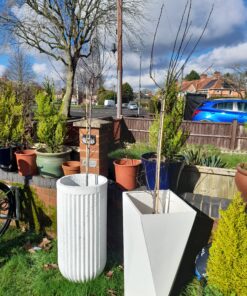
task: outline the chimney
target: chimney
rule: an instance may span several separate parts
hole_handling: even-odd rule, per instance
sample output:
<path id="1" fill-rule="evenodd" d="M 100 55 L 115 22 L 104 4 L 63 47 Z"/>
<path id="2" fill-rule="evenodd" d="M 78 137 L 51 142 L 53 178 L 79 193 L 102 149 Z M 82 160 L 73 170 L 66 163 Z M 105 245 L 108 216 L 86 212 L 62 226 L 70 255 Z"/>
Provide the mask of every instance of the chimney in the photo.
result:
<path id="1" fill-rule="evenodd" d="M 207 78 L 207 74 L 201 74 L 200 77 L 200 79 L 204 79 Z"/>
<path id="2" fill-rule="evenodd" d="M 217 79 L 219 79 L 221 76 L 221 72 L 217 71 L 215 71 L 213 76 Z"/>

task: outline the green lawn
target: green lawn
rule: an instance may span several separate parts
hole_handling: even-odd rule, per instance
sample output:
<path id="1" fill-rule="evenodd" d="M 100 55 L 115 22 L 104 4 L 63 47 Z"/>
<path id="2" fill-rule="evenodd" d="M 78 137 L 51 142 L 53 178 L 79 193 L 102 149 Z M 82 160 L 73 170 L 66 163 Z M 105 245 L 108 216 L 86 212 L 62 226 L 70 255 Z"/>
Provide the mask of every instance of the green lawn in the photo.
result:
<path id="1" fill-rule="evenodd" d="M 247 162 L 247 153 L 238 154 L 236 153 L 224 153 L 220 152 L 220 149 L 215 147 L 211 145 L 188 145 L 186 150 L 190 150 L 193 147 L 200 147 L 204 149 L 207 156 L 210 155 L 216 155 L 220 156 L 222 162 L 225 163 L 225 168 L 235 169 L 238 163 L 245 162 Z M 112 159 L 129 158 L 136 159 L 140 159 L 142 154 L 149 152 L 152 152 L 157 150 L 145 143 L 140 143 L 128 144 L 127 142 L 126 147 L 122 148 L 116 150 L 111 152 L 108 156 Z"/>
<path id="2" fill-rule="evenodd" d="M 222 161 L 226 163 L 226 167 L 235 169 L 238 163 L 245 162 L 247 162 L 247 153 L 245 154 L 233 154 L 223 153 L 219 156 L 221 156 Z"/>
<path id="3" fill-rule="evenodd" d="M 109 158 L 114 159 L 128 158 L 135 159 L 140 159 L 142 154 L 155 151 L 155 149 L 145 143 L 134 143 L 132 144 L 127 144 L 125 148 L 121 148 L 111 152 L 108 154 Z"/>
<path id="4" fill-rule="evenodd" d="M 6 295 L 9 296 L 16 296 L 20 295 L 25 296 L 33 296 L 40 295 L 53 296 L 57 295 L 66 296 L 96 296 L 100 295 L 105 296 L 112 296 L 123 295 L 123 269 L 116 256 L 108 255 L 108 261 L 105 271 L 95 280 L 85 283 L 72 283 L 63 278 L 57 267 L 57 252 L 56 241 L 54 240 L 50 243 L 51 248 L 47 250 L 42 249 L 33 253 L 27 250 L 32 246 L 37 246 L 42 240 L 42 236 L 32 233 L 24 232 L 14 229 L 7 231 L 0 241 L 0 265 L 1 269 L 0 276 L 0 296 Z M 112 275 L 109 276 L 109 271 L 113 271 Z"/>

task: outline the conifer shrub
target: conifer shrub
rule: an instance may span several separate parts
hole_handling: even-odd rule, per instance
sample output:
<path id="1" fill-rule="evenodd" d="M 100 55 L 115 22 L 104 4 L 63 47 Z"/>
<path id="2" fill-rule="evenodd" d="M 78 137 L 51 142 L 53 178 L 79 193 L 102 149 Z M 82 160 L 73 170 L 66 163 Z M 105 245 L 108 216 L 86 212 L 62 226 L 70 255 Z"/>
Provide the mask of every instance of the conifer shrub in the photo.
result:
<path id="1" fill-rule="evenodd" d="M 24 127 L 23 110 L 23 104 L 18 101 L 17 97 L 12 84 L 10 83 L 6 83 L 1 86 L 0 99 L 0 146 L 4 147 L 8 147 L 12 144 L 20 143 L 22 140 L 25 131 Z"/>
<path id="2" fill-rule="evenodd" d="M 56 101 L 54 86 L 48 82 L 45 85 L 45 91 L 40 92 L 36 97 L 37 109 L 35 115 L 38 122 L 37 127 L 37 135 L 40 142 L 46 144 L 46 152 L 52 153 L 61 152 L 65 137 L 66 133 L 66 120 L 65 116 L 61 113 L 60 108 Z"/>
<path id="3" fill-rule="evenodd" d="M 216 230 L 213 236 L 213 240 L 208 263 L 207 266 L 208 284 L 217 288 L 225 295 L 234 295 L 243 296 L 247 295 L 247 220 L 246 205 L 240 196 L 240 194 L 237 194 L 226 211 L 221 211 L 221 216 Z"/>
<path id="4" fill-rule="evenodd" d="M 163 137 L 162 142 L 161 153 L 164 159 L 170 160 L 174 159 L 181 149 L 185 143 L 189 135 L 189 132 L 181 127 L 183 119 L 184 109 L 184 100 L 179 95 L 178 87 L 174 81 L 163 95 L 161 94 L 163 100 L 165 101 L 164 120 Z M 152 124 L 149 129 L 149 142 L 152 147 L 157 147 L 158 143 L 158 137 L 160 125 L 160 116 L 161 115 L 157 114 L 156 118 Z"/>

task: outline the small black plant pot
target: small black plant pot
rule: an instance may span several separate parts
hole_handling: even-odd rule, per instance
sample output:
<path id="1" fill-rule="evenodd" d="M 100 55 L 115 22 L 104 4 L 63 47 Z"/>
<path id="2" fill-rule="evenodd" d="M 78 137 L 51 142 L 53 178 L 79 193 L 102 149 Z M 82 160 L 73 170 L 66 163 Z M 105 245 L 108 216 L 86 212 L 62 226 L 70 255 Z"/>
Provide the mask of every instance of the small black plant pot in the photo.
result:
<path id="1" fill-rule="evenodd" d="M 16 171 L 17 169 L 16 157 L 14 152 L 18 150 L 18 147 L 1 147 L 0 150 L 0 168 L 7 171 Z"/>
<path id="2" fill-rule="evenodd" d="M 158 189 L 164 189 L 162 190 L 170 189 L 174 192 L 178 191 L 177 190 L 178 184 L 182 170 L 185 164 L 185 160 L 183 156 L 177 156 L 174 160 L 164 161 L 166 162 L 161 162 L 160 177 L 160 188 Z M 156 153 L 154 152 L 149 152 L 151 153 L 146 153 L 142 155 L 141 159 L 144 167 L 146 179 L 146 185 L 148 190 L 154 190 L 155 186 L 156 176 Z"/>

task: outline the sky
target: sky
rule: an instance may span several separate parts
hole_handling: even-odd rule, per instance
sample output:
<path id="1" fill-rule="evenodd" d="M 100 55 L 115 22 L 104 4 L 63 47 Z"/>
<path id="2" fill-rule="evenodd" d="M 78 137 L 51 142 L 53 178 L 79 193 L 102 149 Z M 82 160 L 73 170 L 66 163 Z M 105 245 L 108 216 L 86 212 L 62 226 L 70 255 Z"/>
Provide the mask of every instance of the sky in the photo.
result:
<path id="1" fill-rule="evenodd" d="M 193 0 L 190 19 L 191 23 L 189 37 L 192 33 L 190 45 L 188 49 L 192 47 L 201 33 L 210 11 L 213 4 L 214 6 L 213 11 L 204 35 L 196 50 L 186 65 L 184 70 L 184 74 L 188 73 L 193 69 L 199 73 L 205 73 L 209 75 L 218 70 L 223 73 L 234 71 L 234 67 L 239 66 L 247 69 L 247 0 Z M 157 83 L 160 85 L 164 82 L 167 65 L 169 61 L 179 23 L 187 0 L 153 0 L 148 1 L 143 11 L 144 20 L 140 26 L 133 19 L 133 26 L 136 26 L 136 31 L 141 38 L 141 41 L 134 37 L 130 45 L 124 37 L 123 66 L 123 82 L 128 82 L 136 90 L 138 90 L 140 74 L 140 50 L 142 67 L 141 76 L 141 87 L 152 89 L 156 88 L 154 83 L 150 78 L 149 71 L 151 56 L 151 48 L 157 22 L 160 12 L 161 6 L 164 2 L 164 8 L 157 34 L 154 50 L 154 67 L 153 74 Z M 57 81 L 61 81 L 61 79 L 64 75 L 64 69 L 62 65 L 53 60 L 32 50 L 25 51 L 29 56 L 36 79 L 39 82 L 47 76 Z M 111 62 L 111 67 L 105 72 L 105 86 L 112 89 L 116 88 L 116 61 L 113 54 L 109 54 Z M 11 49 L 7 46 L 0 47 L 0 76 L 2 75 L 8 63 L 8 59 Z M 186 51 L 182 60 L 188 56 Z M 111 40 L 107 46 L 110 47 Z"/>

